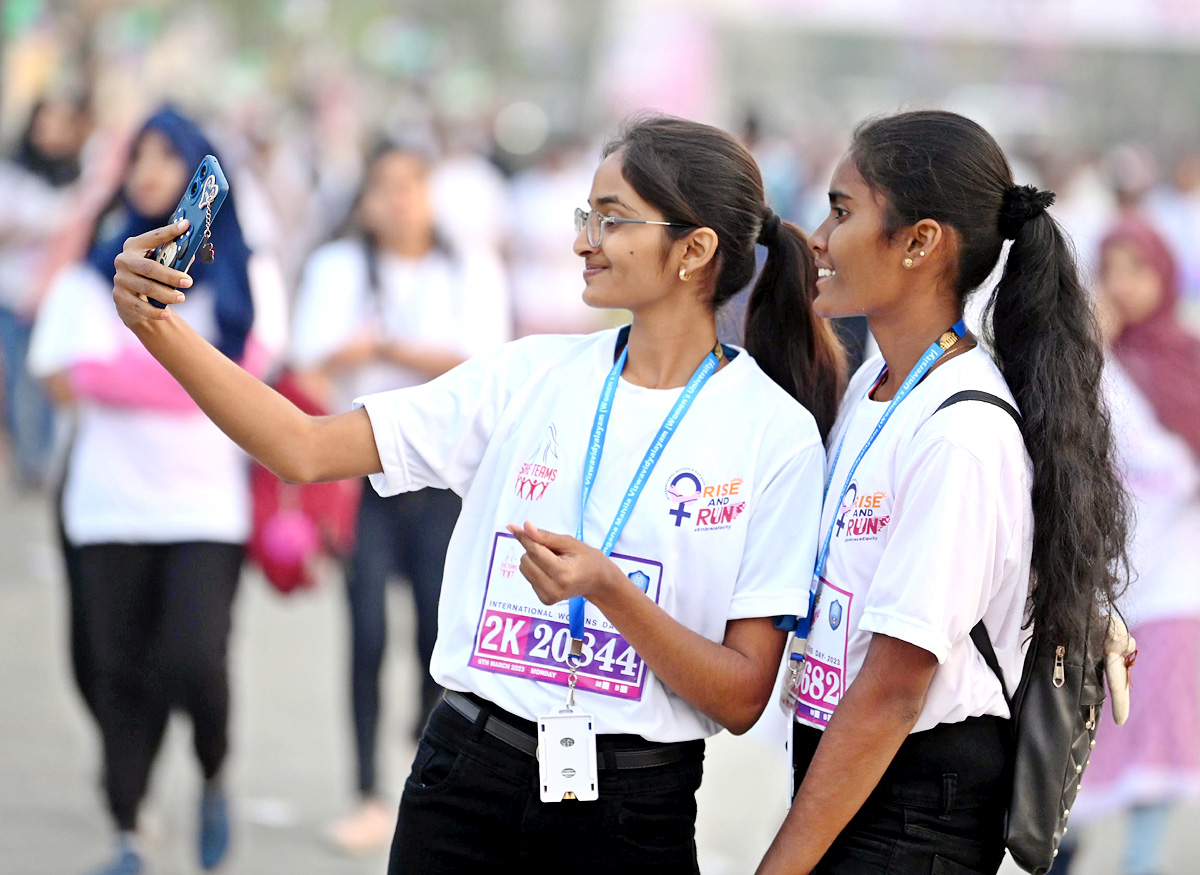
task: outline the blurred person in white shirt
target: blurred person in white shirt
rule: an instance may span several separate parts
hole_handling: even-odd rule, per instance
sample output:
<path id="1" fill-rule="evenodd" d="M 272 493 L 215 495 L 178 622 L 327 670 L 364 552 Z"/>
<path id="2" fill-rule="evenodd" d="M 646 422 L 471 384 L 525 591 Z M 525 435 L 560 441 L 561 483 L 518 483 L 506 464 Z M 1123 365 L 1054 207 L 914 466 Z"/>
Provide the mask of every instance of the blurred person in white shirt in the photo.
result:
<path id="1" fill-rule="evenodd" d="M 410 147 L 384 143 L 370 159 L 347 233 L 316 251 L 306 268 L 298 300 L 292 358 L 304 385 L 332 412 L 345 412 L 357 396 L 419 385 L 511 339 L 511 320 L 506 279 L 488 247 L 453 249 L 436 229 L 432 163 L 428 156 Z M 346 573 L 351 622 L 352 654 L 351 679 L 360 807 L 331 827 L 330 838 L 346 851 L 363 852 L 388 843 L 394 830 L 394 807 L 384 800 L 376 776 L 377 735 L 380 710 L 380 675 L 386 640 L 386 581 L 393 572 L 405 575 L 412 586 L 417 615 L 417 642 L 423 673 L 420 712 L 413 728 L 415 737 L 442 693 L 428 671 L 437 632 L 438 604 L 447 547 L 462 501 L 448 489 L 429 489 L 386 499 L 364 488 L 357 522 L 357 542 Z M 491 221 L 502 222 L 502 214 L 492 211 Z"/>
<path id="2" fill-rule="evenodd" d="M 438 232 L 456 250 L 469 250 L 477 256 L 486 254 L 499 259 L 512 230 L 508 223 L 496 219 L 507 207 L 508 193 L 506 180 L 499 168 L 486 157 L 486 139 L 481 135 L 475 135 L 467 125 L 457 125 L 444 134 L 445 151 L 432 170 L 432 195 Z"/>
<path id="3" fill-rule="evenodd" d="M 1087 789 L 1072 804 L 1071 832 L 1065 837 L 1053 873 L 1066 875 L 1078 846 L 1080 828 L 1117 813 L 1127 814 L 1128 823 L 1120 870 L 1127 875 L 1152 875 L 1165 870 L 1164 855 L 1171 812 L 1200 793 L 1200 587 L 1196 586 L 1193 546 L 1200 531 L 1200 408 L 1193 386 L 1200 377 L 1200 343 L 1179 322 L 1180 272 L 1163 235 L 1143 219 L 1130 216 L 1111 229 L 1101 240 L 1098 306 L 1109 352 L 1104 384 L 1123 481 L 1134 502 L 1130 560 L 1137 578 L 1121 604 L 1141 654 L 1134 672 L 1136 705 L 1121 728 L 1104 715 L 1087 773 Z"/>
<path id="4" fill-rule="evenodd" d="M 588 307 L 581 298 L 578 259 L 571 249 L 573 238 L 570 226 L 561 219 L 578 207 L 590 188 L 593 168 L 580 150 L 569 144 L 562 144 L 550 149 L 536 166 L 517 175 L 511 183 L 510 221 L 514 322 L 517 336 L 546 333 L 589 333 L 607 325 L 607 314 Z"/>
<path id="5" fill-rule="evenodd" d="M 39 486 L 47 476 L 53 433 L 53 409 L 37 381 L 26 371 L 26 357 L 51 242 L 65 223 L 69 222 L 82 171 L 80 154 L 89 128 L 88 112 L 82 101 L 50 96 L 36 103 L 15 152 L 0 164 L 0 256 L 0 369 L 3 373 L 3 425 L 11 439 L 16 481 L 22 486 Z"/>
<path id="6" fill-rule="evenodd" d="M 63 268 L 54 279 L 38 315 L 29 350 L 29 370 L 45 381 L 57 403 L 73 408 L 78 419 L 63 489 L 62 521 L 69 557 L 72 636 L 77 682 L 100 730 L 103 787 L 117 834 L 116 855 L 94 875 L 139 875 L 148 865 L 137 835 L 138 816 L 172 710 L 190 717 L 193 745 L 203 781 L 199 797 L 198 858 L 203 869 L 216 868 L 228 852 L 231 827 L 224 777 L 229 747 L 230 688 L 227 663 L 233 609 L 251 517 L 248 461 L 114 318 L 107 283 L 126 236 L 168 220 L 192 173 L 214 147 L 193 121 L 166 105 L 152 115 L 132 141 L 120 187 L 96 223 L 86 257 Z M 276 262 L 245 244 L 232 190 L 211 228 L 216 261 L 193 264 L 187 301 L 179 305 L 177 317 L 214 341 L 223 354 L 253 372 L 264 372 L 282 344 L 282 328 L 268 323 L 282 311 L 282 281 Z"/>

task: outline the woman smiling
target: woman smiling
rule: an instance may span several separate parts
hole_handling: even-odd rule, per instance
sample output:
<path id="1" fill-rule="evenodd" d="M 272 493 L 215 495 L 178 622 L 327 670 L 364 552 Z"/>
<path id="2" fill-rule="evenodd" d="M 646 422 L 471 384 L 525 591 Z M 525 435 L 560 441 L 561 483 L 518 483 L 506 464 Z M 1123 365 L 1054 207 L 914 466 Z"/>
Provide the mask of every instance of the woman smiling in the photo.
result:
<path id="1" fill-rule="evenodd" d="M 794 691 L 795 803 L 759 870 L 763 873 L 995 873 L 1003 857 L 1009 750 L 1006 695 L 970 636 L 980 622 L 992 643 L 1009 691 L 1016 689 L 1029 639 L 1041 636 L 1078 653 L 1103 606 L 1113 604 L 1125 551 L 1125 498 L 1113 468 L 1109 422 L 1098 392 L 1103 358 L 1091 311 L 1063 233 L 1046 211 L 1054 195 L 1014 184 L 1008 162 L 991 135 L 970 120 L 948 112 L 913 112 L 866 123 L 832 175 L 829 216 L 809 238 L 820 275 L 815 309 L 825 317 L 865 314 L 881 351 L 852 378 L 829 442 L 831 456 L 813 591 L 812 624 Z M 962 326 L 963 302 L 997 267 L 1006 240 L 1013 241 L 989 306 L 990 355 Z M 975 393 L 975 403 L 945 403 L 963 391 Z"/>
<path id="2" fill-rule="evenodd" d="M 362 397 L 353 413 L 309 418 L 221 356 L 179 321 L 145 303 L 142 294 L 173 304 L 184 278 L 144 258 L 145 252 L 180 231 L 170 227 L 130 240 L 118 260 L 114 299 L 123 319 L 223 430 L 285 479 L 312 480 L 367 475 L 381 496 L 440 486 L 464 497 L 448 552 L 431 673 L 449 691 L 428 722 L 401 801 L 391 872 L 457 872 L 481 866 L 548 871 L 570 858 L 573 872 L 697 872 L 694 826 L 705 738 L 724 728 L 743 733 L 757 720 L 771 695 L 785 638 L 771 618 L 804 610 L 804 584 L 813 561 L 824 459 L 821 438 L 832 422 L 840 380 L 840 351 L 831 331 L 812 311 L 814 267 L 803 236 L 765 207 L 760 171 L 742 145 L 715 128 L 677 119 L 653 118 L 635 123 L 605 149 L 585 209 L 576 214 L 575 251 L 584 261 L 584 299 L 590 306 L 631 310 L 631 326 L 584 337 L 533 336 L 471 361 L 424 385 Z M 746 351 L 717 343 L 714 312 L 754 278 L 756 242 L 768 256 L 749 303 Z M 548 738 L 566 717 L 573 728 L 556 742 Z"/>

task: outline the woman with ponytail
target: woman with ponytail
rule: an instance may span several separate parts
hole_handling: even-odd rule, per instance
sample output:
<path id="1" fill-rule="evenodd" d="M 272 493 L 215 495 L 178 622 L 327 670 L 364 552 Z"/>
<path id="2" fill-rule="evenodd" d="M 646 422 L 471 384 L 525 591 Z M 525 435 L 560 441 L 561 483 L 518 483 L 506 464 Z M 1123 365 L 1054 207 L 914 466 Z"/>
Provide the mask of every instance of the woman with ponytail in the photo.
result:
<path id="1" fill-rule="evenodd" d="M 1078 279 L 1068 240 L 1047 211 L 1054 194 L 1014 184 L 1008 161 L 991 136 L 976 123 L 953 113 L 928 110 L 871 121 L 861 126 L 831 179 L 829 217 L 809 238 L 820 274 L 815 310 L 824 317 L 865 314 L 881 351 L 853 376 L 829 442 L 831 458 L 809 632 L 794 690 L 794 805 L 758 871 L 765 873 L 995 873 L 1003 859 L 1008 756 L 1006 695 L 970 635 L 981 621 L 1010 691 L 1016 690 L 1029 641 L 1046 635 L 1075 653 L 1108 626 L 1100 617 L 1116 600 L 1125 563 L 1126 498 L 1114 469 L 1109 421 L 1099 393 L 1103 356 L 1088 299 Z M 1000 281 L 991 294 L 982 346 L 962 325 L 964 302 L 998 265 L 1007 239 L 1012 241 Z M 963 391 L 976 393 L 967 403 L 945 403 Z"/>
<path id="2" fill-rule="evenodd" d="M 350 414 L 310 418 L 223 358 L 172 314 L 147 305 L 143 294 L 174 305 L 187 279 L 143 257 L 180 230 L 171 226 L 130 240 L 118 260 L 113 298 L 125 323 L 226 433 L 282 478 L 305 481 L 367 475 L 382 496 L 429 487 L 452 488 L 464 501 L 447 556 L 432 674 L 448 692 L 427 723 L 402 799 L 389 868 L 393 873 L 569 868 L 577 872 L 697 872 L 694 828 L 705 738 L 722 729 L 743 733 L 758 719 L 771 695 L 785 638 L 771 618 L 801 611 L 815 547 L 824 461 L 822 438 L 834 419 L 841 355 L 830 329 L 813 315 L 814 267 L 803 236 L 766 209 L 760 172 L 745 148 L 719 129 L 657 116 L 635 122 L 605 149 L 585 209 L 577 209 L 575 251 L 583 260 L 586 303 L 633 312 L 631 326 L 583 337 L 532 336 L 465 363 L 427 384 L 361 397 Z M 752 293 L 746 351 L 717 343 L 714 312 L 753 277 L 757 242 L 768 249 L 767 266 Z M 537 740 L 566 702 L 574 702 L 572 734 L 560 745 Z M 562 798 L 598 800 L 589 805 L 559 803 Z"/>

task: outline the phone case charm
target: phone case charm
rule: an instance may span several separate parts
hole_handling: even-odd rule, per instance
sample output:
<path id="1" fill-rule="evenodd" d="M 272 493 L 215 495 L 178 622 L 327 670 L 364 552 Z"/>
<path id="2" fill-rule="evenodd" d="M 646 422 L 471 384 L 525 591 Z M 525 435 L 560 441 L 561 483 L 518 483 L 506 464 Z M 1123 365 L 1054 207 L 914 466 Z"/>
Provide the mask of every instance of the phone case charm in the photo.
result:
<path id="1" fill-rule="evenodd" d="M 205 264 L 211 264 L 215 259 L 215 250 L 211 240 L 212 205 L 218 195 L 218 185 L 214 175 L 210 175 L 205 179 L 203 193 L 201 198 L 200 207 L 205 210 L 205 216 L 204 241 L 200 247 L 198 255 L 201 262 Z"/>

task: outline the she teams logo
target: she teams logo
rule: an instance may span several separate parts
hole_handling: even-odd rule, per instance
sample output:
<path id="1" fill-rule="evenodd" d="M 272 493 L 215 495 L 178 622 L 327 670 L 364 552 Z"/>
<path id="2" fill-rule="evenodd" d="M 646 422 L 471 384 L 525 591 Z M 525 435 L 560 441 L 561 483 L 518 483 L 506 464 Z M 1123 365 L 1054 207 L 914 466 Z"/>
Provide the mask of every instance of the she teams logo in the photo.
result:
<path id="1" fill-rule="evenodd" d="M 517 496 L 524 500 L 540 500 L 545 494 L 548 488 L 556 481 L 558 473 L 558 461 L 560 453 L 556 425 L 551 422 L 536 449 L 519 467 L 514 484 L 514 490 Z"/>
<path id="2" fill-rule="evenodd" d="M 512 579 L 518 570 L 523 552 L 518 546 L 510 545 L 507 550 L 499 565 L 499 570 L 502 578 L 506 580 Z"/>

